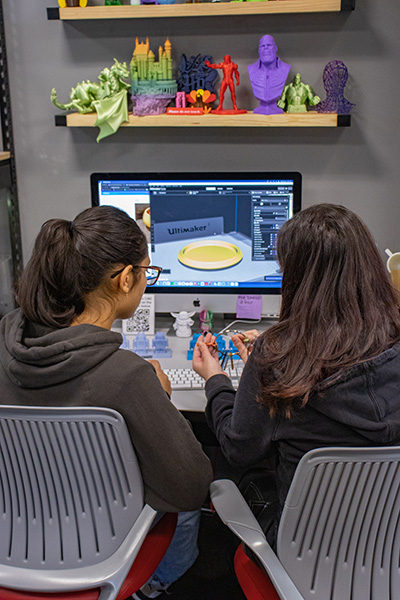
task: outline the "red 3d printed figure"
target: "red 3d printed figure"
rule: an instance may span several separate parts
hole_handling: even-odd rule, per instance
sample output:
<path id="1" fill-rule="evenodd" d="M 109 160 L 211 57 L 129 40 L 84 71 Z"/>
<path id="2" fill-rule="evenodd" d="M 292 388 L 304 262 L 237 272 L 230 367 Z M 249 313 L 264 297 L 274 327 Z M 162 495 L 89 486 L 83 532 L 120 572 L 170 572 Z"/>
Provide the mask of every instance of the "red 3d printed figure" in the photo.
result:
<path id="1" fill-rule="evenodd" d="M 238 65 L 232 62 L 230 54 L 224 57 L 224 61 L 218 64 L 210 63 L 207 59 L 205 63 L 208 67 L 214 69 L 221 69 L 223 73 L 223 78 L 220 89 L 219 96 L 219 104 L 216 110 L 212 111 L 213 112 L 228 114 L 235 114 L 246 113 L 246 110 L 239 110 L 236 103 L 235 86 L 233 76 L 236 78 L 236 85 L 240 86 L 240 81 L 238 69 Z M 229 87 L 232 99 L 233 110 L 224 110 L 223 105 L 225 94 L 227 87 Z"/>

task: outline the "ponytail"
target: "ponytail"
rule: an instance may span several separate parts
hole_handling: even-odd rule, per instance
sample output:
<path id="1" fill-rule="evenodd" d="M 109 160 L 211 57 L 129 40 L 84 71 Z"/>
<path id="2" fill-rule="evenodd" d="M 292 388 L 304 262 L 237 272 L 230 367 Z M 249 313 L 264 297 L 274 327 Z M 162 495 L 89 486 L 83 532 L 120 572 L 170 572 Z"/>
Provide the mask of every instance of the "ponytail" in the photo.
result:
<path id="1" fill-rule="evenodd" d="M 16 299 L 23 313 L 30 321 L 55 328 L 68 327 L 75 317 L 82 313 L 85 308 L 85 296 L 97 288 L 117 264 L 138 265 L 147 255 L 147 244 L 145 238 L 134 220 L 121 210 L 112 207 L 104 206 L 88 209 L 79 214 L 73 222 L 55 218 L 44 223 L 34 245 L 33 253 L 16 286 Z"/>

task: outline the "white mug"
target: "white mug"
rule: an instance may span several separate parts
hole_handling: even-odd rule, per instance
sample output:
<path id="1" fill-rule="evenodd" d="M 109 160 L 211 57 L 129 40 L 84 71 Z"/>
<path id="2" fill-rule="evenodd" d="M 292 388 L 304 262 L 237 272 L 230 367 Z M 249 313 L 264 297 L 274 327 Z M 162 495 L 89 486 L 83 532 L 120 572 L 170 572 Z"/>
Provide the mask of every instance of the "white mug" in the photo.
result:
<path id="1" fill-rule="evenodd" d="M 388 259 L 386 264 L 387 268 L 390 273 L 393 286 L 400 292 L 400 252 L 396 252 L 391 254 Z"/>

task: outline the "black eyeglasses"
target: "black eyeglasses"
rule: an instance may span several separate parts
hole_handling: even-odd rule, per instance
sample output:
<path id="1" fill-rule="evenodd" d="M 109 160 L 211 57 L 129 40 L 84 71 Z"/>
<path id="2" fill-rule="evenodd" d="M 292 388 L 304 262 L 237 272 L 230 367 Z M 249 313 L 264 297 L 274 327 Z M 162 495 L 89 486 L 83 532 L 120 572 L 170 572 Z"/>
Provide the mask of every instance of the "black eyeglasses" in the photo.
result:
<path id="1" fill-rule="evenodd" d="M 155 284 L 159 277 L 162 271 L 161 267 L 149 265 L 150 266 L 137 265 L 132 268 L 141 268 L 145 269 L 145 271 L 147 282 L 147 286 L 151 286 Z M 124 271 L 125 267 L 119 270 L 111 275 L 111 279 L 116 277 Z"/>

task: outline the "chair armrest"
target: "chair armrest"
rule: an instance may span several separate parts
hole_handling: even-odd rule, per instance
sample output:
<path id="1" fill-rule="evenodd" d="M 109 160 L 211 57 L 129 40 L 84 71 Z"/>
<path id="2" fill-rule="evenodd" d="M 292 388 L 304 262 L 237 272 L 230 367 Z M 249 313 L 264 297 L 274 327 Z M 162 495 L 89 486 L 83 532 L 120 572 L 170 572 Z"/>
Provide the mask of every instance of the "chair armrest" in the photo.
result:
<path id="1" fill-rule="evenodd" d="M 211 483 L 210 489 L 211 501 L 217 513 L 221 519 L 252 551 L 258 557 L 275 588 L 281 600 L 305 600 L 294 584 L 267 541 L 261 528 L 235 483 L 229 480 L 217 480 Z"/>

